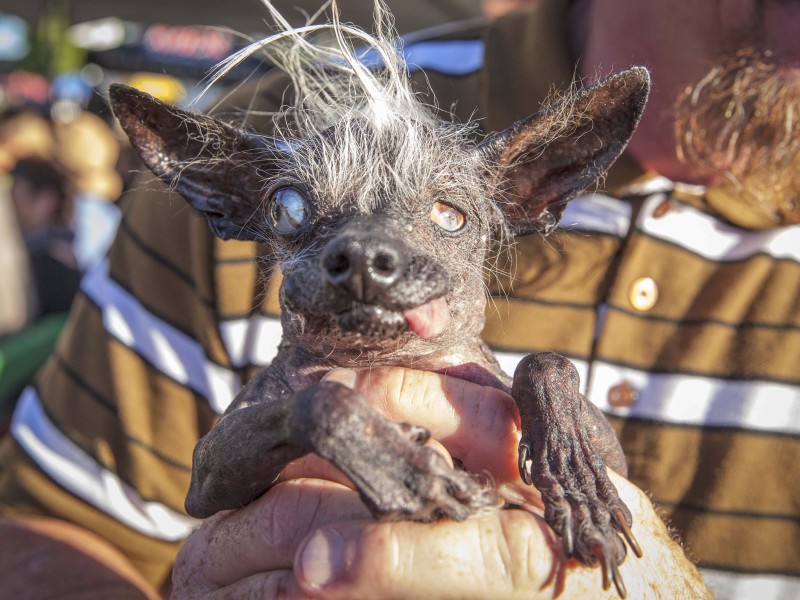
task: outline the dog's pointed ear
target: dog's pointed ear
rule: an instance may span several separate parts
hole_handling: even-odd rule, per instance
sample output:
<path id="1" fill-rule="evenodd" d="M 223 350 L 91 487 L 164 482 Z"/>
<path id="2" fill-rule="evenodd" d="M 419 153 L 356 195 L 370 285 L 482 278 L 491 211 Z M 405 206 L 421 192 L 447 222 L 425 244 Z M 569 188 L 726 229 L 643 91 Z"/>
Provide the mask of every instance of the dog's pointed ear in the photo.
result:
<path id="1" fill-rule="evenodd" d="M 601 177 L 624 150 L 640 119 L 649 92 L 650 78 L 646 68 L 636 67 L 611 76 L 567 101 L 546 107 L 538 113 L 486 139 L 479 147 L 488 159 L 492 174 L 491 186 L 513 234 L 524 235 L 536 232 L 547 234 L 556 226 L 568 201 L 590 186 Z"/>
<path id="2" fill-rule="evenodd" d="M 240 130 L 211 117 L 183 110 L 160 101 L 146 93 L 121 84 L 113 84 L 109 90 L 111 108 L 141 159 L 150 170 L 180 193 L 197 210 L 205 216 L 213 232 L 223 239 L 257 239 L 260 227 L 251 222 L 260 210 L 262 190 L 271 168 L 283 153 L 266 138 Z"/>

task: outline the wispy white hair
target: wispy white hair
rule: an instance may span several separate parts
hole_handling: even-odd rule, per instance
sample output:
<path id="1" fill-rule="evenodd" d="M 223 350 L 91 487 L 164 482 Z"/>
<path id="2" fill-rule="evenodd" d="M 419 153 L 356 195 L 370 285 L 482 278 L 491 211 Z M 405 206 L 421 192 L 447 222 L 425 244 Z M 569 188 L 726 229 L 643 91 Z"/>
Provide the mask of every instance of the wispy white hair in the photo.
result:
<path id="1" fill-rule="evenodd" d="M 400 42 L 395 32 L 391 15 L 382 0 L 374 0 L 374 32 L 370 34 L 357 27 L 341 22 L 335 0 L 329 2 L 333 15 L 330 23 L 313 23 L 319 12 L 304 26 L 292 27 L 268 0 L 263 0 L 275 23 L 276 31 L 268 37 L 250 44 L 221 63 L 211 78 L 210 86 L 249 57 L 262 53 L 277 67 L 289 75 L 293 89 L 293 101 L 275 117 L 275 136 L 293 149 L 291 171 L 302 176 L 314 189 L 319 200 L 349 198 L 366 211 L 388 198 L 395 202 L 412 203 L 423 194 L 434 193 L 466 208 L 479 209 L 480 219 L 488 227 L 500 214 L 482 202 L 485 168 L 472 140 L 476 128 L 439 118 L 434 108 L 422 102 L 412 88 Z"/>
<path id="2" fill-rule="evenodd" d="M 212 76 L 209 87 L 249 57 L 263 52 L 274 65 L 288 74 L 294 87 L 297 108 L 302 108 L 296 116 L 301 134 L 309 137 L 327 129 L 339 121 L 343 112 L 357 111 L 361 117 L 379 124 L 390 116 L 394 108 L 416 109 L 417 101 L 409 86 L 406 66 L 398 39 L 395 34 L 391 15 L 381 0 L 375 0 L 374 21 L 375 33 L 371 35 L 359 28 L 341 22 L 336 1 L 330 0 L 302 27 L 293 27 L 268 0 L 262 0 L 275 23 L 276 33 L 246 46 L 219 64 Z M 332 9 L 332 23 L 313 23 L 314 19 L 329 5 Z M 372 70 L 365 63 L 382 66 L 380 70 Z"/>

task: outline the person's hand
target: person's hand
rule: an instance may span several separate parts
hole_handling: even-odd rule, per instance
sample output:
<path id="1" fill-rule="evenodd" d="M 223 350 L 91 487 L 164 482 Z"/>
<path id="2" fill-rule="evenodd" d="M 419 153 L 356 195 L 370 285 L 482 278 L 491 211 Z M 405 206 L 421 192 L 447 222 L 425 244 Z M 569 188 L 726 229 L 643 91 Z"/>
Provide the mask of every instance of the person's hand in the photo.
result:
<path id="1" fill-rule="evenodd" d="M 207 520 L 189 539 L 177 559 L 173 577 L 176 599 L 223 598 L 549 598 L 563 593 L 565 597 L 616 598 L 615 590 L 602 591 L 601 571 L 565 559 L 560 544 L 542 518 L 536 489 L 521 484 L 516 469 L 518 434 L 514 402 L 502 392 L 431 373 L 386 367 L 358 373 L 338 371 L 328 377 L 358 388 L 378 411 L 393 419 L 422 425 L 472 472 L 490 473 L 503 497 L 528 509 L 498 510 L 457 523 L 445 520 L 433 523 L 374 522 L 345 477 L 323 461 L 311 455 L 287 467 L 281 482 L 259 499 L 240 510 L 224 512 Z M 630 554 L 620 569 L 632 597 L 703 597 L 705 590 L 694 568 L 668 534 L 643 493 L 625 480 L 612 474 L 620 495 L 634 514 L 633 530 L 645 554 L 641 560 Z"/>

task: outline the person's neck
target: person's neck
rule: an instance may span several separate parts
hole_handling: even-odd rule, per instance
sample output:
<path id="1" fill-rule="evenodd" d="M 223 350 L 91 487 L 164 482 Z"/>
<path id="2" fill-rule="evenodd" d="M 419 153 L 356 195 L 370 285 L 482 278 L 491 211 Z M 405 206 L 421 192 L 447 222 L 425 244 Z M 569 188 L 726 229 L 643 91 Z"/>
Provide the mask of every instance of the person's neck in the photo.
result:
<path id="1" fill-rule="evenodd" d="M 570 7 L 568 41 L 572 57 L 577 63 L 579 76 L 587 83 L 592 83 L 614 71 L 641 64 L 651 69 L 653 84 L 647 107 L 635 134 L 628 146 L 628 152 L 643 170 L 659 174 L 672 180 L 693 184 L 708 184 L 700 173 L 693 173 L 691 167 L 682 162 L 677 155 L 674 139 L 674 106 L 680 84 L 672 80 L 668 68 L 659 64 L 657 53 L 648 52 L 645 47 L 647 35 L 644 31 L 638 40 L 629 35 L 630 26 L 625 24 L 625 17 L 619 12 L 612 10 L 614 2 L 599 3 L 595 0 L 574 0 Z M 647 60 L 636 60 L 636 56 L 647 56 Z"/>

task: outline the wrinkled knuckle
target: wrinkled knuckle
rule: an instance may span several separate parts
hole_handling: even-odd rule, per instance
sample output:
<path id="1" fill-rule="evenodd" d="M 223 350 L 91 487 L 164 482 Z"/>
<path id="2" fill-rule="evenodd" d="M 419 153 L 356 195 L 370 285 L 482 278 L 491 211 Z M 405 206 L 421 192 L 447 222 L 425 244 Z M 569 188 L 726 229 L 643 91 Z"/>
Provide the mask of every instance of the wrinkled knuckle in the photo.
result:
<path id="1" fill-rule="evenodd" d="M 403 383 L 404 369 L 397 367 L 382 367 L 380 368 L 361 370 L 357 371 L 355 390 L 361 394 L 372 407 L 385 416 L 390 416 L 399 395 L 398 391 Z"/>
<path id="2" fill-rule="evenodd" d="M 564 558 L 558 546 L 558 540 L 542 519 L 524 510 L 503 510 L 501 516 L 501 521 L 507 551 L 502 555 L 505 561 L 504 567 L 513 590 L 517 592 L 539 590 L 552 579 L 561 562 Z"/>
<path id="3" fill-rule="evenodd" d="M 390 590 L 414 572 L 414 553 L 410 551 L 413 547 L 401 532 L 402 523 L 385 522 L 366 527 L 361 535 L 359 542 L 359 554 L 361 558 L 352 565 L 351 578 L 362 578 L 366 576 L 371 582 L 375 589 Z"/>
<path id="4" fill-rule="evenodd" d="M 255 520 L 259 525 L 260 533 L 265 546 L 277 554 L 289 552 L 293 553 L 294 549 L 307 532 L 306 528 L 297 526 L 300 522 L 311 523 L 319 507 L 319 503 L 311 500 L 308 494 L 303 495 L 303 491 L 306 486 L 305 481 L 301 479 L 281 483 L 271 488 L 267 494 L 253 506 L 256 511 Z M 303 519 L 298 519 L 298 515 L 302 515 Z"/>
<path id="5" fill-rule="evenodd" d="M 198 550 L 198 533 L 188 538 L 178 553 L 173 566 L 172 577 L 173 593 L 171 598 L 181 600 L 189 600 L 199 596 L 201 591 L 210 589 L 210 585 L 205 576 L 205 553 Z"/>
<path id="6" fill-rule="evenodd" d="M 484 444 L 476 442 L 475 436 L 479 435 L 486 439 L 492 439 L 494 444 L 498 438 L 502 438 L 502 434 L 497 434 L 502 426 L 500 422 L 507 416 L 506 407 L 497 402 L 497 398 L 493 392 L 497 392 L 494 388 L 480 387 L 462 380 L 455 384 L 451 384 L 451 390 L 455 391 L 454 397 L 458 399 L 457 413 L 462 427 L 471 434 L 451 437 L 448 441 L 448 449 L 469 468 L 473 469 L 482 463 L 486 448 Z M 513 415 L 508 421 L 514 425 Z M 453 389 L 457 384 L 458 390 Z"/>
<path id="7" fill-rule="evenodd" d="M 406 396 L 410 396 L 420 391 L 425 392 L 427 381 L 421 378 L 419 372 L 409 369 L 397 367 L 392 367 L 390 372 L 392 377 L 388 381 L 390 384 L 389 390 L 394 392 L 391 396 L 391 402 L 394 403 L 401 401 Z"/>
<path id="8" fill-rule="evenodd" d="M 517 410 L 512 398 L 493 388 L 484 387 L 478 402 L 482 412 L 479 416 L 479 423 L 485 423 L 485 428 L 496 438 L 514 437 L 517 432 L 515 418 Z"/>
<path id="9" fill-rule="evenodd" d="M 261 588 L 258 592 L 257 597 L 264 600 L 286 600 L 290 598 L 297 598 L 290 584 L 291 572 L 287 571 L 282 572 L 275 572 L 272 576 L 263 578 Z"/>

